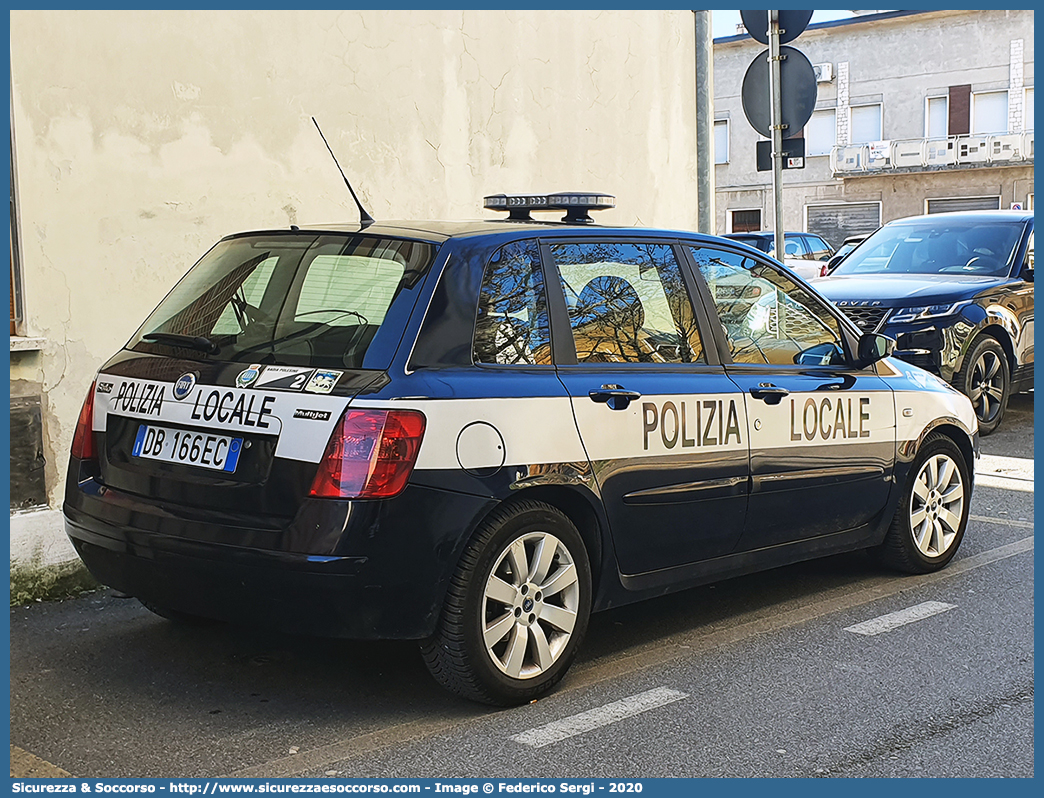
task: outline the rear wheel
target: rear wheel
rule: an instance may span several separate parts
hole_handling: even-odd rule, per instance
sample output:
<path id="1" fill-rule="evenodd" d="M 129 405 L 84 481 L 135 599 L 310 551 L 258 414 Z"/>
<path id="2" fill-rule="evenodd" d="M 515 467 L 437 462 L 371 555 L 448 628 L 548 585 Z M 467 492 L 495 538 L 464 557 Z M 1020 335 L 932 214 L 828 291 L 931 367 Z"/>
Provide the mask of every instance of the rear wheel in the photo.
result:
<path id="1" fill-rule="evenodd" d="M 1003 417 L 1008 401 L 1010 390 L 1010 379 L 1007 357 L 999 342 L 993 338 L 986 336 L 975 342 L 966 357 L 957 381 L 957 387 L 971 399 L 978 421 L 980 435 L 988 435 L 998 427 Z"/>
<path id="2" fill-rule="evenodd" d="M 881 559 L 897 569 L 911 573 L 927 573 L 941 569 L 953 558 L 963 538 L 969 515 L 971 492 L 971 481 L 968 466 L 957 445 L 949 438 L 937 434 L 927 438 L 914 461 L 900 502 L 884 542 L 877 551 Z"/>
<path id="3" fill-rule="evenodd" d="M 585 545 L 571 520 L 555 508 L 539 502 L 521 502 L 496 510 L 479 529 L 465 551 L 451 582 L 436 634 L 421 644 L 422 653 L 432 675 L 446 688 L 472 700 L 505 706 L 523 703 L 547 694 L 561 680 L 574 658 L 586 630 L 591 604 L 591 572 Z"/>

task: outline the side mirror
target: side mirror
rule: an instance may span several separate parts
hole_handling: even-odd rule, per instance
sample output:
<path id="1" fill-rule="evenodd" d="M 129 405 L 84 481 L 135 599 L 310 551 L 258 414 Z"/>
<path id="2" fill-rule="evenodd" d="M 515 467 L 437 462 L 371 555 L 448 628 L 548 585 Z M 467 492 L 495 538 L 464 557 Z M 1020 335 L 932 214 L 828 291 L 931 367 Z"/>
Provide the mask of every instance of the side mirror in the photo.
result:
<path id="1" fill-rule="evenodd" d="M 835 342 L 825 342 L 801 351 L 793 357 L 793 362 L 798 365 L 815 366 L 826 366 L 844 363 L 844 353 Z"/>
<path id="2" fill-rule="evenodd" d="M 1027 260 L 1022 269 L 1020 275 L 1021 278 L 1027 282 L 1034 282 L 1034 272 L 1032 260 Z"/>
<path id="3" fill-rule="evenodd" d="M 861 336 L 858 343 L 858 357 L 857 368 L 863 368 L 891 355 L 895 351 L 896 343 L 895 339 L 880 334 L 866 333 Z"/>

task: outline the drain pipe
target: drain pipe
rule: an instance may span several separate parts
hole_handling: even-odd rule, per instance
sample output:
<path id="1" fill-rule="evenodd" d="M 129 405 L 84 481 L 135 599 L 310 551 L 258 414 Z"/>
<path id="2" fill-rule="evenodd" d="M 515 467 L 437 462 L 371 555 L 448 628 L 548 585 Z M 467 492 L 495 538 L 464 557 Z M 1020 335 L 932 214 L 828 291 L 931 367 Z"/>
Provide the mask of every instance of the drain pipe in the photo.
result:
<path id="1" fill-rule="evenodd" d="M 696 95 L 696 167 L 697 189 L 697 231 L 714 235 L 716 227 L 715 198 L 713 57 L 712 10 L 696 10 L 695 14 L 695 73 Z"/>

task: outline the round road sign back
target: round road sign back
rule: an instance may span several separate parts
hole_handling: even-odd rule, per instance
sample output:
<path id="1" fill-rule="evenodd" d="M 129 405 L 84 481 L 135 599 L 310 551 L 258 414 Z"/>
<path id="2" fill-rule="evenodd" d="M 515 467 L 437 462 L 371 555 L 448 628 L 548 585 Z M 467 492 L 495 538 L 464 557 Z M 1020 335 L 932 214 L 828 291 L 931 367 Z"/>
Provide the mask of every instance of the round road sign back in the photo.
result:
<path id="1" fill-rule="evenodd" d="M 795 135 L 809 120 L 814 109 L 817 95 L 817 84 L 814 70 L 810 61 L 801 51 L 789 46 L 782 46 L 779 53 L 785 57 L 780 63 L 781 117 L 784 138 Z M 769 50 L 765 50 L 756 57 L 749 66 L 743 80 L 741 93 L 744 112 L 752 127 L 767 138 L 771 138 L 771 105 L 769 63 Z"/>
<path id="2" fill-rule="evenodd" d="M 778 10 L 778 16 L 780 31 L 780 43 L 784 44 L 791 41 L 801 34 L 807 26 L 813 14 L 812 10 Z M 769 10 L 741 10 L 740 15 L 744 26 L 753 39 L 763 44 L 768 44 Z"/>

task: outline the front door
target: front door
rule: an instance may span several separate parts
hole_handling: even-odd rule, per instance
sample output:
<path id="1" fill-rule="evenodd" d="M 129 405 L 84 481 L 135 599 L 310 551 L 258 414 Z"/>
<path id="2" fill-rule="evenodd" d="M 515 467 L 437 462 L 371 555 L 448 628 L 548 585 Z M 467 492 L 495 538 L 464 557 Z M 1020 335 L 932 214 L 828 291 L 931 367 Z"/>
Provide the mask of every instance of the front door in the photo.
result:
<path id="1" fill-rule="evenodd" d="M 745 527 L 737 549 L 742 551 L 851 530 L 875 520 L 887 506 L 895 455 L 895 416 L 893 392 L 871 367 L 860 371 L 851 367 L 839 321 L 821 298 L 798 284 L 784 270 L 741 254 L 704 246 L 688 248 L 722 322 L 727 373 L 741 389 L 747 409 L 751 450 L 751 491 Z"/>
<path id="2" fill-rule="evenodd" d="M 621 572 L 633 575 L 716 557 L 733 550 L 742 532 L 747 500 L 748 446 L 744 399 L 713 353 L 705 349 L 686 278 L 670 242 L 597 241 L 545 243 L 545 262 L 553 265 L 549 285 L 560 284 L 563 292 L 551 299 L 556 329 L 569 329 L 567 351 L 557 359 L 559 375 L 571 398 L 576 424 L 600 488 Z"/>

